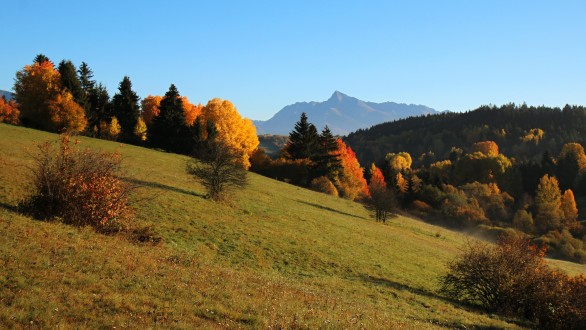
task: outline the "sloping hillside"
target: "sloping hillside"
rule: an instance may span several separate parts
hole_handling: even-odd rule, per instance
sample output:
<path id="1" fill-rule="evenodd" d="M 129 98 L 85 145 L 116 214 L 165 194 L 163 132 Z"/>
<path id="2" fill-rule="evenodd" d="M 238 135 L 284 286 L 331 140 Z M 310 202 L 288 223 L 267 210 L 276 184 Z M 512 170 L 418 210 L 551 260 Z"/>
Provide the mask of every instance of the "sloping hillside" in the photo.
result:
<path id="1" fill-rule="evenodd" d="M 124 235 L 108 236 L 54 222 L 39 222 L 13 212 L 15 204 L 26 195 L 26 175 L 31 153 L 39 142 L 57 139 L 57 135 L 0 124 L 0 294 L 0 328 L 7 328 L 103 328 L 107 327 L 244 328 L 431 328 L 478 327 L 515 328 L 519 325 L 453 303 L 437 294 L 437 277 L 445 271 L 445 264 L 465 246 L 466 238 L 459 234 L 403 217 L 393 219 L 386 225 L 374 222 L 361 205 L 251 174 L 251 186 L 236 194 L 233 201 L 221 204 L 202 198 L 204 190 L 184 172 L 186 157 L 110 142 L 80 137 L 80 145 L 109 151 L 118 150 L 123 154 L 128 180 L 144 185 L 134 197 L 137 214 L 136 226 L 150 225 L 164 239 L 161 245 L 153 246 L 131 243 Z M 568 263 L 566 269 L 584 273 L 584 267 Z"/>

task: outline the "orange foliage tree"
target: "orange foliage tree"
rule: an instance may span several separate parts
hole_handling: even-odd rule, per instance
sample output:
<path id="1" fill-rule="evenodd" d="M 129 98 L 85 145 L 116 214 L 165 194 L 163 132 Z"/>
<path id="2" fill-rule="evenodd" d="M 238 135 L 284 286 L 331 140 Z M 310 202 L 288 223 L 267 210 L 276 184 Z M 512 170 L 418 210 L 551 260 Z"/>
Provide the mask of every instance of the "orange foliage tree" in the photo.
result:
<path id="1" fill-rule="evenodd" d="M 564 220 L 564 224 L 569 228 L 573 228 L 580 225 L 577 221 L 578 217 L 578 211 L 574 196 L 572 190 L 568 189 L 564 193 L 561 197 L 561 202 L 560 207 L 563 214 Z"/>
<path id="2" fill-rule="evenodd" d="M 499 153 L 499 149 L 497 144 L 493 141 L 481 141 L 483 142 L 478 142 L 474 144 L 474 151 L 480 152 L 490 157 L 496 157 Z"/>
<path id="3" fill-rule="evenodd" d="M 370 182 L 368 186 L 370 196 L 369 205 L 375 212 L 376 221 L 386 222 L 387 216 L 392 209 L 395 202 L 394 197 L 390 190 L 387 187 L 384 176 L 381 170 L 372 163 L 370 170 Z"/>
<path id="4" fill-rule="evenodd" d="M 158 116 L 160 111 L 159 108 L 162 98 L 161 96 L 155 96 L 149 95 L 141 101 L 142 117 L 144 121 L 147 125 L 151 124 L 154 117 Z"/>
<path id="5" fill-rule="evenodd" d="M 256 129 L 251 120 L 242 118 L 231 101 L 214 98 L 208 102 L 202 110 L 200 117 L 202 123 L 212 123 L 216 131 L 215 139 L 216 139 L 225 146 L 235 151 L 238 155 L 238 162 L 247 170 L 250 166 L 250 157 L 259 144 L 259 141 L 256 133 Z"/>
<path id="6" fill-rule="evenodd" d="M 0 123 L 2 122 L 17 125 L 20 123 L 19 118 L 20 112 L 17 105 L 14 100 L 7 101 L 4 97 L 0 97 Z"/>
<path id="7" fill-rule="evenodd" d="M 61 91 L 54 98 L 49 101 L 48 110 L 50 117 L 50 126 L 48 126 L 51 131 L 60 132 L 73 132 L 78 133 L 84 130 L 87 124 L 87 120 L 85 116 L 85 110 L 80 105 L 75 102 L 71 93 L 67 91 Z"/>
<path id="8" fill-rule="evenodd" d="M 16 101 L 19 105 L 21 113 L 21 119 L 24 125 L 47 130 L 51 130 L 51 114 L 48 108 L 50 101 L 60 92 L 60 77 L 59 73 L 54 67 L 53 63 L 47 59 L 40 62 L 35 62 L 34 64 L 25 66 L 23 69 L 17 72 L 14 87 Z"/>
<path id="9" fill-rule="evenodd" d="M 369 195 L 368 186 L 363 174 L 363 170 L 360 165 L 355 154 L 351 148 L 347 146 L 341 139 L 336 139 L 338 147 L 336 152 L 339 156 L 341 163 L 341 168 L 338 173 L 337 183 L 338 191 L 342 197 L 352 200 L 356 199 L 358 197 L 365 197 Z"/>
<path id="10" fill-rule="evenodd" d="M 196 119 L 200 114 L 203 108 L 202 104 L 195 105 L 189 102 L 188 98 L 186 96 L 182 96 L 182 100 L 185 116 L 185 120 L 187 125 L 191 127 L 192 126 L 193 126 Z"/>

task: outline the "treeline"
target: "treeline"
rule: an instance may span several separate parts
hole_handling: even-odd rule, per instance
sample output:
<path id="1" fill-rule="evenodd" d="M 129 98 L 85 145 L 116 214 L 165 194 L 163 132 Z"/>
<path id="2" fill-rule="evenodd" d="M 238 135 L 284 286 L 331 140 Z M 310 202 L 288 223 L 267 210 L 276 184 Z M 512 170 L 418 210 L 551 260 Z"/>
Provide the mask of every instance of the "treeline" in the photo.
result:
<path id="1" fill-rule="evenodd" d="M 206 106 L 191 104 L 186 96 L 181 96 L 176 86 L 172 84 L 164 96 L 148 96 L 141 100 L 132 87 L 132 82 L 126 75 L 119 84 L 117 93 L 111 97 L 103 84 L 94 81 L 92 69 L 83 61 L 78 68 L 70 61 L 62 60 L 57 67 L 43 54 L 36 56 L 33 62 L 17 72 L 14 86 L 15 100 L 8 101 L 0 97 L 0 121 L 58 133 L 83 134 L 89 136 L 162 149 L 167 151 L 185 154 L 197 153 L 205 141 L 212 138 L 232 150 L 244 168 L 250 167 L 249 157 L 259 144 L 255 128 L 250 120 L 242 118 L 230 101 L 218 99 L 210 100 Z"/>
<path id="2" fill-rule="evenodd" d="M 345 142 L 354 149 L 361 162 L 366 164 L 379 161 L 389 152 L 407 152 L 413 156 L 414 166 L 428 165 L 436 161 L 449 158 L 454 148 L 470 151 L 474 143 L 482 141 L 495 141 L 503 153 L 518 160 L 539 160 L 545 151 L 554 152 L 560 150 L 565 143 L 574 142 L 584 144 L 586 140 L 586 108 L 582 106 L 573 106 L 567 105 L 563 108 L 537 107 L 522 105 L 509 104 L 501 106 L 483 106 L 475 110 L 463 113 L 455 113 L 447 112 L 438 114 L 409 118 L 377 125 L 367 129 L 362 129 L 348 135 Z"/>

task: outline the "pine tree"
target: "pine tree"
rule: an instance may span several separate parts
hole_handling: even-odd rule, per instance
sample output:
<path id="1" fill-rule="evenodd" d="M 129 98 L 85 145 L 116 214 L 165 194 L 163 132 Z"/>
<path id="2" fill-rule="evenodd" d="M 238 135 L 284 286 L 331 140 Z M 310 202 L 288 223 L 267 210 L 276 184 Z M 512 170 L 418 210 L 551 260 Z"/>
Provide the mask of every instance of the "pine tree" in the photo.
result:
<path id="1" fill-rule="evenodd" d="M 96 82 L 96 81 L 92 79 L 93 77 L 93 71 L 91 70 L 86 62 L 82 62 L 77 72 L 79 76 L 79 80 L 82 88 L 86 94 L 87 95 L 89 95 L 92 90 L 94 89 Z"/>
<path id="2" fill-rule="evenodd" d="M 149 133 L 149 139 L 154 146 L 173 152 L 182 153 L 188 153 L 192 152 L 193 144 L 193 140 L 191 135 L 191 131 L 187 125 L 185 119 L 185 114 L 181 97 L 174 84 L 171 85 L 169 89 L 161 101 L 159 108 L 159 115 L 153 118 L 152 128 Z"/>
<path id="3" fill-rule="evenodd" d="M 72 62 L 63 60 L 59 63 L 58 68 L 60 75 L 61 88 L 68 91 L 72 94 L 74 101 L 79 105 L 85 110 L 88 106 L 88 100 L 84 90 L 77 75 L 76 69 Z"/>
<path id="4" fill-rule="evenodd" d="M 286 145 L 284 151 L 286 158 L 294 160 L 299 159 L 309 159 L 313 158 L 318 144 L 319 134 L 318 136 L 317 130 L 313 124 L 309 123 L 306 114 L 302 112 L 300 119 L 295 125 L 294 129 L 289 136 L 289 140 Z"/>
<path id="5" fill-rule="evenodd" d="M 53 66 L 53 64 L 48 57 L 43 54 L 38 54 L 34 59 L 33 63 L 41 64 L 45 62 L 50 62 Z"/>
<path id="6" fill-rule="evenodd" d="M 102 132 L 100 123 L 110 121 L 111 115 L 110 98 L 106 87 L 99 83 L 96 87 L 91 89 L 89 96 L 89 101 L 90 107 L 88 121 L 89 129 L 97 131 L 98 136 L 106 132 Z"/>
<path id="7" fill-rule="evenodd" d="M 133 141 L 134 137 L 133 130 L 137 123 L 140 114 L 139 109 L 139 98 L 136 93 L 132 89 L 132 84 L 129 77 L 125 76 L 119 85 L 119 93 L 115 94 L 112 100 L 112 107 L 113 115 L 118 118 L 122 131 L 122 139 L 126 141 Z"/>

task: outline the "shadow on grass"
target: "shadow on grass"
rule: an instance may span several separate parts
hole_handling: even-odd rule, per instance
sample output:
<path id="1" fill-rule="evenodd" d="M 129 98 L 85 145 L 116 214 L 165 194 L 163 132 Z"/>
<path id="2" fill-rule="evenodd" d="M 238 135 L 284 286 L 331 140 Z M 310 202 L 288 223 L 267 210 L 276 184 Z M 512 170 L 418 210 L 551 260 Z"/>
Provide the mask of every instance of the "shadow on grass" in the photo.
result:
<path id="1" fill-rule="evenodd" d="M 344 212 L 328 207 L 321 205 L 308 202 L 300 200 L 296 200 L 297 202 L 311 206 L 315 207 L 319 209 L 325 210 L 337 213 L 343 215 L 358 218 L 367 220 L 366 218 L 352 214 Z"/>
<path id="2" fill-rule="evenodd" d="M 18 212 L 19 210 L 18 206 L 17 206 L 3 202 L 0 202 L 0 208 L 3 208 L 9 211 L 14 212 Z"/>
<path id="3" fill-rule="evenodd" d="M 363 274 L 358 278 L 365 282 L 383 286 L 397 290 L 405 291 L 425 297 L 439 300 L 475 313 L 479 313 L 488 314 L 487 311 L 478 306 L 466 303 L 440 295 L 436 293 L 418 288 L 414 288 L 408 285 L 393 281 L 388 279 L 370 276 L 371 275 Z M 438 319 L 434 319 L 432 320 L 420 320 L 425 322 L 430 321 L 434 324 L 449 328 L 465 328 L 465 325 L 455 322 L 447 323 Z M 531 326 L 529 322 L 521 320 L 503 317 L 501 317 L 501 320 L 524 327 Z M 473 328 L 476 329 L 502 329 L 499 327 L 475 324 Z M 427 308 L 429 306 L 423 305 Z"/>
<path id="4" fill-rule="evenodd" d="M 204 198 L 206 198 L 205 194 L 198 193 L 194 191 L 179 188 L 167 185 L 161 183 L 141 180 L 130 178 L 123 178 L 123 180 L 139 187 L 148 187 L 158 189 L 175 192 L 188 195 Z"/>

